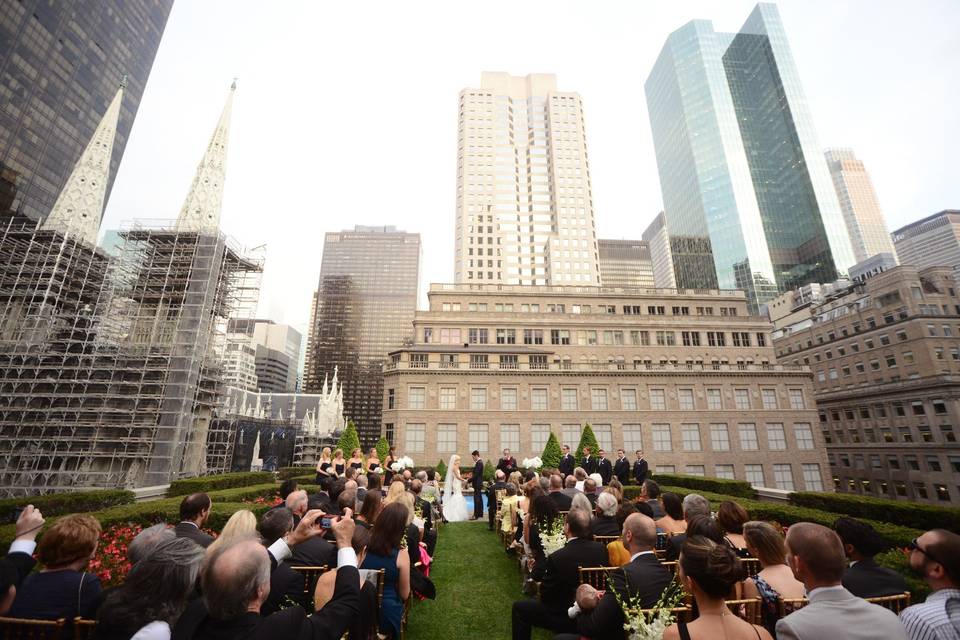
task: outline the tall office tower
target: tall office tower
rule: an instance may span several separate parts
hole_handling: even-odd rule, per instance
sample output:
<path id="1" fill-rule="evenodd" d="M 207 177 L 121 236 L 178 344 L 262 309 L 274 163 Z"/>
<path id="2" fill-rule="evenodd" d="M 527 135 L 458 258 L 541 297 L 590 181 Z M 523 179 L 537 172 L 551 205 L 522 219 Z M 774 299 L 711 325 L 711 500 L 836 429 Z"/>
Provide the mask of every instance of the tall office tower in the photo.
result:
<path id="1" fill-rule="evenodd" d="M 51 2 L 36 0 L 4 3 L 0 15 L 0 99 L 5 105 L 0 112 L 0 219 L 19 213 L 35 222 L 46 217 L 125 76 L 126 89 L 112 147 L 105 200 L 108 196 L 174 0 L 110 0 L 103 2 Z"/>
<path id="2" fill-rule="evenodd" d="M 464 89 L 460 94 L 456 219 L 455 281 L 536 285 L 583 284 L 596 286 L 600 283 L 597 246 L 582 101 L 578 94 L 558 91 L 554 74 L 536 74 L 516 78 L 505 73 L 483 72 L 480 89 Z"/>
<path id="3" fill-rule="evenodd" d="M 883 253 L 894 254 L 893 244 L 869 174 L 862 163 L 850 148 L 826 149 L 825 156 L 841 208 L 856 260 L 862 262 L 875 255 Z"/>
<path id="4" fill-rule="evenodd" d="M 759 3 L 737 34 L 717 33 L 709 21 L 695 20 L 670 34 L 646 82 L 645 87 L 678 288 L 736 288 L 746 290 L 752 310 L 783 291 L 811 282 L 829 282 L 844 274 L 856 262 L 827 166 L 819 145 L 777 7 Z"/>
<path id="5" fill-rule="evenodd" d="M 901 264 L 921 267 L 945 265 L 952 267 L 956 270 L 960 270 L 960 210 L 945 210 L 917 221 L 896 230 L 891 234 L 898 258 Z"/>
<path id="6" fill-rule="evenodd" d="M 379 438 L 382 403 L 382 366 L 388 352 L 412 339 L 413 331 L 412 323 L 418 297 L 421 247 L 419 234 L 402 232 L 391 226 L 371 227 L 357 225 L 354 230 L 326 233 L 320 276 L 311 317 L 304 386 L 307 393 L 321 393 L 324 381 L 338 370 L 343 386 L 344 415 L 356 424 L 362 444 L 368 447 Z"/>
<path id="7" fill-rule="evenodd" d="M 255 350 L 255 360 L 258 390 L 262 392 L 281 393 L 288 393 L 296 391 L 299 355 L 301 350 L 302 336 L 298 331 L 289 325 L 275 323 L 270 320 L 255 320 L 253 329 L 252 344 Z"/>
<path id="8" fill-rule="evenodd" d="M 654 219 L 642 235 L 643 240 L 647 243 L 650 254 L 655 288 L 673 289 L 677 287 L 677 281 L 675 272 L 670 240 L 664 214 L 662 210 Z"/>
<path id="9" fill-rule="evenodd" d="M 649 247 L 647 242 L 635 240 L 608 240 L 598 239 L 599 268 L 601 275 L 601 282 L 604 287 L 637 288 L 646 288 L 654 286 L 654 276 Z"/>

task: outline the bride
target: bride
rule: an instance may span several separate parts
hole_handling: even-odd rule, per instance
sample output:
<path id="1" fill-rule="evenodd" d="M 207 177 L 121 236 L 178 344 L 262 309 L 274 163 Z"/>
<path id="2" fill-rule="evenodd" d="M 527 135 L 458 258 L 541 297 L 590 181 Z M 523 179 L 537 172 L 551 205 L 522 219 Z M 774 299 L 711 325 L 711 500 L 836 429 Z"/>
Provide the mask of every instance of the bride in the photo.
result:
<path id="1" fill-rule="evenodd" d="M 443 517 L 450 522 L 468 521 L 469 516 L 465 499 L 462 494 L 462 479 L 459 468 L 460 460 L 460 455 L 453 455 L 450 459 L 444 484 L 443 499 Z"/>

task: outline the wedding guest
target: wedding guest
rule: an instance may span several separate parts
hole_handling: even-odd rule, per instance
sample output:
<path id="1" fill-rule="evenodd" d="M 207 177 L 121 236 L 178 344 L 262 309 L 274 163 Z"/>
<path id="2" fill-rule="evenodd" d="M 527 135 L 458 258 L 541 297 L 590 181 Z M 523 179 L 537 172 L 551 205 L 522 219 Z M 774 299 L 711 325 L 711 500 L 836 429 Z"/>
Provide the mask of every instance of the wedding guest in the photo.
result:
<path id="1" fill-rule="evenodd" d="M 410 571 L 409 556 L 405 549 L 401 549 L 401 542 L 407 527 L 408 508 L 400 501 L 386 505 L 378 517 L 367 547 L 367 554 L 361 566 L 364 569 L 385 569 L 384 580 L 383 598 L 379 614 L 379 633 L 398 638 L 405 600 L 410 596 Z"/>
<path id="2" fill-rule="evenodd" d="M 494 529 L 495 517 L 498 512 L 497 505 L 497 492 L 505 489 L 507 482 L 506 472 L 499 468 L 497 468 L 494 475 L 494 481 L 487 489 L 488 517 L 488 528 L 491 532 Z M 511 472 L 512 475 L 517 472 Z M 508 450 L 503 451 L 508 452 Z"/>
<path id="3" fill-rule="evenodd" d="M 673 534 L 684 533 L 687 527 L 687 523 L 684 519 L 682 502 L 680 498 L 677 494 L 670 492 L 666 492 L 659 495 L 659 503 L 665 514 L 663 517 L 656 520 L 657 526 L 665 533 Z"/>
<path id="4" fill-rule="evenodd" d="M 365 474 L 360 474 L 355 481 L 357 485 L 356 496 L 357 503 L 355 509 L 359 509 L 368 489 L 368 476 Z"/>
<path id="5" fill-rule="evenodd" d="M 591 515 L 593 511 L 593 506 L 591 503 L 583 493 L 577 493 L 571 501 L 571 505 L 569 510 L 579 509 Z"/>
<path id="6" fill-rule="evenodd" d="M 506 481 L 514 483 L 515 486 L 519 488 L 522 482 L 522 475 L 520 471 L 516 470 L 509 475 Z"/>
<path id="7" fill-rule="evenodd" d="M 157 547 L 160 543 L 175 539 L 177 537 L 171 527 L 164 523 L 158 523 L 142 530 L 135 536 L 128 546 L 127 553 L 127 557 L 132 566 L 136 564 Z"/>
<path id="8" fill-rule="evenodd" d="M 597 488 L 599 479 L 595 473 L 591 476 L 588 476 L 583 485 L 583 493 L 591 504 L 591 508 L 595 504 L 597 497 Z"/>
<path id="9" fill-rule="evenodd" d="M 332 466 L 331 451 L 330 447 L 324 447 L 316 466 L 316 484 L 323 486 L 326 480 L 330 480 L 332 473 Z"/>
<path id="10" fill-rule="evenodd" d="M 907 635 L 911 640 L 954 639 L 960 636 L 960 535 L 943 529 L 935 529 L 925 533 L 911 543 L 909 562 L 911 569 L 925 581 L 933 591 L 924 602 L 907 607 L 900 615 L 900 619 L 905 628 Z"/>
<path id="11" fill-rule="evenodd" d="M 380 492 L 383 496 L 383 474 L 379 473 L 374 473 L 372 474 L 368 474 L 368 486 L 367 488 L 368 492 Z"/>
<path id="12" fill-rule="evenodd" d="M 623 502 L 623 486 L 617 478 L 613 478 L 609 484 L 602 490 L 605 492 L 612 493 L 616 498 L 618 502 Z"/>
<path id="13" fill-rule="evenodd" d="M 347 466 L 343 474 L 343 479 L 350 481 L 354 481 L 359 474 L 359 469 L 352 466 Z"/>
<path id="14" fill-rule="evenodd" d="M 728 609 L 725 599 L 739 581 L 743 579 L 745 571 L 734 550 L 728 544 L 719 544 L 703 536 L 689 536 L 683 545 L 679 562 L 679 578 L 688 593 L 693 595 L 699 615 L 696 620 L 688 624 L 681 621 L 668 628 L 663 635 L 663 640 L 711 640 L 722 637 L 726 640 L 772 640 L 770 633 L 761 626 L 752 624 L 740 618 Z"/>
<path id="15" fill-rule="evenodd" d="M 793 599 L 805 597 L 804 585 L 796 579 L 791 569 L 786 564 L 786 549 L 783 535 L 767 522 L 751 521 L 743 524 L 743 533 L 746 547 L 749 553 L 760 561 L 761 570 L 747 579 L 743 586 L 743 598 L 761 598 L 761 621 L 768 631 L 774 633 L 776 622 L 779 616 L 778 601 L 782 599 Z"/>
<path id="16" fill-rule="evenodd" d="M 201 530 L 208 520 L 212 507 L 212 501 L 206 493 L 194 493 L 183 498 L 179 508 L 180 521 L 176 526 L 174 530 L 177 537 L 184 537 L 190 539 L 200 546 L 207 548 L 215 538 Z"/>
<path id="17" fill-rule="evenodd" d="M 743 526 L 749 519 L 749 514 L 742 506 L 732 501 L 722 501 L 717 511 L 716 519 L 724 533 L 727 541 L 737 553 L 740 558 L 749 556 L 743 534 Z"/>
<path id="18" fill-rule="evenodd" d="M 362 455 L 362 450 L 358 447 L 352 450 L 350 459 L 348 461 L 349 468 L 351 468 L 358 471 L 364 468 L 364 461 Z"/>
<path id="19" fill-rule="evenodd" d="M 294 527 L 298 524 L 303 515 L 309 510 L 309 500 L 305 490 L 299 490 L 293 492 L 287 496 L 285 503 L 286 508 L 290 510 L 294 518 Z"/>
<path id="20" fill-rule="evenodd" d="M 607 458 L 605 449 L 600 449 L 598 453 L 599 457 L 597 463 L 597 467 L 596 471 L 601 478 L 600 486 L 607 486 L 613 476 L 613 467 L 611 462 Z"/>
<path id="21" fill-rule="evenodd" d="M 171 628 L 187 606 L 188 600 L 194 590 L 201 563 L 204 557 L 204 549 L 186 538 L 173 538 L 159 542 L 154 549 L 134 565 L 120 586 L 109 591 L 98 611 L 96 633 L 97 640 L 158 640 L 170 638 Z"/>
<path id="22" fill-rule="evenodd" d="M 325 566 L 323 565 L 303 565 L 294 560 L 286 562 L 278 563 L 271 572 L 270 583 L 270 593 L 260 608 L 260 615 L 268 615 L 282 609 L 288 602 L 303 606 L 307 603 L 304 594 L 305 579 L 302 574 L 292 569 L 292 566 Z M 294 517 L 288 508 L 282 508 L 265 513 L 261 519 L 259 529 L 263 545 L 268 548 L 281 538 L 289 534 L 294 528 Z M 297 550 L 307 542 L 297 545 Z M 317 537 L 310 540 L 321 540 Z"/>
<path id="23" fill-rule="evenodd" d="M 573 474 L 575 478 L 576 482 L 575 487 L 577 490 L 582 492 L 584 488 L 584 484 L 588 476 L 586 470 L 579 466 L 574 469 Z"/>
<path id="24" fill-rule="evenodd" d="M 406 488 L 405 483 L 399 480 L 396 480 L 391 483 L 384 501 L 384 505 L 388 505 L 399 500 L 402 496 L 406 494 Z"/>
<path id="25" fill-rule="evenodd" d="M 905 580 L 899 573 L 876 563 L 873 557 L 885 548 L 886 544 L 881 536 L 868 524 L 849 517 L 841 517 L 834 522 L 833 529 L 840 536 L 849 565 L 845 571 L 842 581 L 844 587 L 856 596 L 864 598 L 879 597 L 899 594 L 908 590 Z"/>
<path id="26" fill-rule="evenodd" d="M 356 518 L 358 527 L 369 530 L 373 525 L 382 507 L 383 497 L 381 492 L 377 491 L 368 491 L 364 499 Z"/>
<path id="27" fill-rule="evenodd" d="M 607 544 L 608 560 L 609 558 L 608 566 L 623 566 L 631 561 L 631 553 L 625 548 L 622 538 L 611 542 Z M 616 515 L 617 525 L 622 533 L 624 523 L 631 514 L 638 512 L 635 503 L 626 502 L 621 504 L 618 509 Z"/>
<path id="28" fill-rule="evenodd" d="M 431 503 L 421 498 L 422 487 L 422 483 L 418 478 L 414 478 L 410 484 L 410 492 L 414 499 L 413 506 L 415 518 L 419 518 L 421 524 L 417 525 L 422 529 L 421 539 L 426 546 L 428 555 L 433 556 L 436 544 L 437 536 L 437 532 L 434 527 L 433 521 Z"/>
<path id="29" fill-rule="evenodd" d="M 576 464 L 574 457 L 571 453 L 569 445 L 565 444 L 562 447 L 562 456 L 558 466 L 558 470 L 564 478 L 574 473 L 574 471 Z"/>
<path id="30" fill-rule="evenodd" d="M 693 535 L 689 530 L 692 518 L 703 517 L 709 519 L 712 523 L 710 504 L 706 499 L 698 494 L 693 493 L 685 495 L 682 503 L 684 515 L 684 519 L 687 523 L 687 532 L 672 536 L 667 546 L 665 558 L 668 560 L 677 560 L 683 543 L 688 535 Z M 716 529 L 720 534 L 720 538 L 717 542 L 722 542 L 722 532 L 717 524 Z"/>
<path id="31" fill-rule="evenodd" d="M 625 485 L 628 483 L 630 474 L 630 464 L 623 449 L 617 449 L 617 459 L 614 463 L 613 470 L 614 475 L 621 485 Z"/>
<path id="32" fill-rule="evenodd" d="M 351 639 L 366 640 L 376 640 L 377 600 L 377 587 L 375 578 L 376 574 L 372 570 L 361 569 L 358 574 L 360 587 L 360 613 L 354 619 L 348 629 L 347 637 Z M 314 593 L 314 610 L 321 610 L 334 596 L 338 569 L 334 569 L 323 573 L 318 580 Z M 354 531 L 351 541 L 352 547 L 357 557 L 358 565 L 362 565 L 371 535 L 368 529 L 357 527 Z"/>
<path id="33" fill-rule="evenodd" d="M 340 477 L 344 475 L 347 465 L 342 449 L 338 448 L 333 451 L 333 458 L 331 462 L 332 471 L 335 476 Z"/>
<path id="34" fill-rule="evenodd" d="M 619 506 L 615 496 L 610 493 L 603 493 L 596 499 L 596 514 L 591 523 L 591 531 L 594 536 L 603 536 L 620 535 L 622 528 L 616 521 L 616 514 Z"/>
<path id="35" fill-rule="evenodd" d="M 572 498 L 562 492 L 562 477 L 558 474 L 550 475 L 549 482 L 549 496 L 554 502 L 558 510 L 563 511 L 567 511 L 571 510 Z"/>
<path id="36" fill-rule="evenodd" d="M 575 476 L 569 474 L 564 480 L 564 487 L 561 491 L 566 495 L 567 495 L 572 499 L 576 495 L 581 492 L 576 487 L 577 482 Z"/>
<path id="37" fill-rule="evenodd" d="M 637 485 L 643 485 L 647 478 L 648 471 L 649 467 L 648 463 L 643 456 L 643 452 L 640 450 L 635 451 L 636 459 L 632 468 L 632 475 L 634 480 Z"/>
<path id="38" fill-rule="evenodd" d="M 366 470 L 368 474 L 374 474 L 380 468 L 381 464 L 376 447 L 371 447 L 366 460 Z"/>
<path id="39" fill-rule="evenodd" d="M 207 548 L 215 548 L 234 538 L 247 538 L 256 533 L 257 527 L 257 523 L 256 516 L 250 511 L 245 509 L 236 511 L 232 514 L 223 528 L 220 534 Z"/>
<path id="40" fill-rule="evenodd" d="M 540 536 L 541 532 L 550 531 L 555 527 L 560 515 L 555 503 L 548 494 L 533 496 L 529 511 L 524 521 L 524 527 L 523 540 L 530 549 L 530 554 L 528 565 L 530 576 L 533 581 L 540 581 L 545 567 L 545 555 Z"/>
<path id="41" fill-rule="evenodd" d="M 289 564 L 294 566 L 331 567 L 336 563 L 336 551 L 335 540 L 328 540 L 321 536 L 315 536 L 302 541 L 291 549 Z M 310 511 L 306 511 L 302 500 L 299 496 L 295 504 L 297 511 L 289 510 L 292 516 L 291 529 L 296 529 L 300 521 Z M 331 505 L 326 512 L 331 514 L 342 513 L 336 505 L 340 504 L 345 491 L 341 491 L 337 497 L 337 502 Z"/>
<path id="42" fill-rule="evenodd" d="M 786 536 L 787 562 L 795 575 L 805 586 L 809 603 L 776 622 L 776 637 L 780 640 L 819 640 L 827 637 L 833 640 L 905 640 L 907 636 L 896 614 L 885 608 L 856 597 L 844 588 L 841 581 L 846 564 L 842 543 L 836 533 L 823 526 L 807 522 L 790 525 Z"/>
<path id="43" fill-rule="evenodd" d="M 68 515 L 59 519 L 44 532 L 36 549 L 36 556 L 43 569 L 25 577 L 17 589 L 15 598 L 9 612 L 9 617 L 54 620 L 60 618 L 72 619 L 77 616 L 88 618 L 94 617 L 96 607 L 100 602 L 102 588 L 98 576 L 83 571 L 96 552 L 101 530 L 99 522 L 90 515 Z"/>
<path id="44" fill-rule="evenodd" d="M 649 503 L 653 511 L 655 520 L 662 518 L 665 514 L 662 507 L 659 502 L 658 498 L 661 492 L 658 484 L 650 478 L 642 482 L 640 495 L 637 501 Z"/>
<path id="45" fill-rule="evenodd" d="M 501 531 L 509 537 L 511 537 L 515 534 L 517 526 L 517 506 L 520 501 L 516 485 L 511 482 L 506 484 L 505 490 L 506 494 L 501 503 L 500 513 L 499 513 L 501 521 L 500 525 Z"/>
<path id="46" fill-rule="evenodd" d="M 32 570 L 35 564 L 33 553 L 37 546 L 35 541 L 44 523 L 44 519 L 40 511 L 32 505 L 26 505 L 21 512 L 16 521 L 14 530 L 15 538 L 10 545 L 7 555 L 0 560 L 0 616 L 6 616 L 17 594 L 17 590 L 23 581 Z"/>

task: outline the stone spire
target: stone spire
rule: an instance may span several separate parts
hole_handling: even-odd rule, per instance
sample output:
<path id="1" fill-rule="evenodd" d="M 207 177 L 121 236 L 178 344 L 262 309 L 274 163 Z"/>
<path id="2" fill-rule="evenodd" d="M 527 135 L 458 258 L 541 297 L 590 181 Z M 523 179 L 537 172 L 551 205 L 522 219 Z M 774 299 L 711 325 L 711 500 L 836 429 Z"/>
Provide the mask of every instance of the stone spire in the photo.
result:
<path id="1" fill-rule="evenodd" d="M 198 167 L 193 181 L 178 218 L 176 226 L 178 231 L 187 231 L 215 233 L 219 230 L 229 135 L 229 127 L 236 84 L 234 79 L 227 100 L 206 151 Z"/>
<path id="2" fill-rule="evenodd" d="M 103 211 L 107 185 L 109 181 L 110 165 L 126 77 L 123 81 L 90 140 L 61 191 L 51 211 L 44 221 L 41 228 L 74 235 L 88 244 L 95 246 Z"/>

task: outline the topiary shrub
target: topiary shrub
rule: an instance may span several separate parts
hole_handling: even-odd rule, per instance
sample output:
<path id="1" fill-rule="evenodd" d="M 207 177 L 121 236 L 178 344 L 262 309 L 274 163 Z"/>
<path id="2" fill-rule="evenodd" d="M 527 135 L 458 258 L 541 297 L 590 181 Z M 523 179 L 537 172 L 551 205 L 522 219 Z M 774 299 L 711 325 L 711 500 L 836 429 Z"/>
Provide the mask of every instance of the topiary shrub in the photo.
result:
<path id="1" fill-rule="evenodd" d="M 435 469 L 436 472 L 439 477 L 437 481 L 443 481 L 446 477 L 447 470 L 447 466 L 441 459 Z"/>
<path id="2" fill-rule="evenodd" d="M 540 456 L 543 464 L 542 468 L 547 469 L 554 469 L 558 468 L 562 457 L 562 452 L 560 444 L 553 432 L 551 431 L 541 456 Z"/>
<path id="3" fill-rule="evenodd" d="M 166 496 L 181 496 L 199 492 L 207 492 L 238 487 L 244 487 L 274 482 L 274 474 L 270 472 L 241 472 L 228 474 L 205 476 L 176 480 L 171 483 Z"/>
<path id="4" fill-rule="evenodd" d="M 752 499 L 756 498 L 756 492 L 748 482 L 734 480 L 674 474 L 656 474 L 651 478 L 661 485 L 667 485 L 687 488 Z"/>
<path id="5" fill-rule="evenodd" d="M 354 424 L 351 420 L 348 420 L 347 425 L 338 442 L 336 447 L 342 450 L 345 458 L 349 458 L 354 449 L 360 448 L 360 443 L 358 433 Z"/>
<path id="6" fill-rule="evenodd" d="M 494 480 L 495 472 L 495 466 L 488 460 L 484 462 L 483 473 L 483 480 L 487 482 L 491 482 Z"/>
<path id="7" fill-rule="evenodd" d="M 385 436 L 381 436 L 376 445 L 377 454 L 381 461 L 385 460 L 389 454 L 389 443 Z"/>
<path id="8" fill-rule="evenodd" d="M 18 508 L 31 504 L 40 510 L 45 517 L 101 510 L 112 506 L 133 503 L 136 495 L 131 491 L 120 489 L 105 489 L 76 492 L 66 492 L 19 498 L 13 498 L 0 500 L 0 522 L 14 522 Z"/>
<path id="9" fill-rule="evenodd" d="M 871 497 L 854 494 L 811 492 L 797 492 L 789 494 L 789 500 L 791 504 L 841 513 L 857 518 L 890 521 L 906 523 L 919 529 L 944 528 L 960 534 L 960 509 Z"/>
<path id="10" fill-rule="evenodd" d="M 582 460 L 583 452 L 584 447 L 590 446 L 591 456 L 597 456 L 600 448 L 599 444 L 589 423 L 586 423 L 582 432 L 580 440 L 574 455 L 577 460 Z"/>

